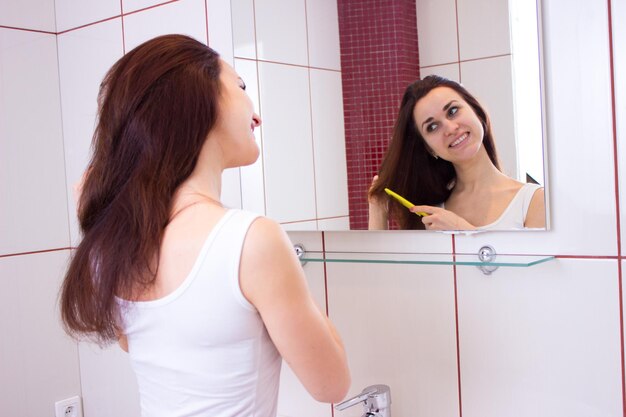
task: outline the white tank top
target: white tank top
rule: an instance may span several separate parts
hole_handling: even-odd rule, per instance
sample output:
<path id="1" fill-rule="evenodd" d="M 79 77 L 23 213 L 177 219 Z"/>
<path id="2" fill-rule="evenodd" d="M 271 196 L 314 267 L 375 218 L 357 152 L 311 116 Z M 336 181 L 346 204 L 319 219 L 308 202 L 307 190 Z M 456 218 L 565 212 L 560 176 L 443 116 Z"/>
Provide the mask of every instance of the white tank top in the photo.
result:
<path id="1" fill-rule="evenodd" d="M 190 273 L 175 291 L 160 299 L 144 302 L 131 302 L 120 300 L 124 332 L 128 339 L 130 361 L 137 377 L 143 417 L 209 416 L 214 417 L 275 417 L 276 410 L 281 358 L 270 338 L 258 312 L 244 297 L 239 286 L 239 267 L 242 248 L 248 228 L 258 215 L 239 210 L 230 209 L 217 223 L 208 236 Z"/>
<path id="2" fill-rule="evenodd" d="M 480 230 L 499 230 L 524 229 L 524 225 L 529 206 L 535 191 L 542 187 L 540 185 L 529 183 L 525 183 L 517 193 L 499 218 L 495 221 L 487 225 L 477 228 Z"/>

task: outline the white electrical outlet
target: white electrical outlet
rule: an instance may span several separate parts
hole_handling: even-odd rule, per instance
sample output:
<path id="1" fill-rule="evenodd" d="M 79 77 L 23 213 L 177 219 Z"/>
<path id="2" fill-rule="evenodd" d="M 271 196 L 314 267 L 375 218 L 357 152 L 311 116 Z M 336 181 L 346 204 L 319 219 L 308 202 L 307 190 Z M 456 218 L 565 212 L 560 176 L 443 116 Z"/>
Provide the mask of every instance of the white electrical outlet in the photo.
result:
<path id="1" fill-rule="evenodd" d="M 55 403 L 55 417 L 83 417 L 82 409 L 81 398 L 77 396 L 69 398 L 56 402 Z"/>

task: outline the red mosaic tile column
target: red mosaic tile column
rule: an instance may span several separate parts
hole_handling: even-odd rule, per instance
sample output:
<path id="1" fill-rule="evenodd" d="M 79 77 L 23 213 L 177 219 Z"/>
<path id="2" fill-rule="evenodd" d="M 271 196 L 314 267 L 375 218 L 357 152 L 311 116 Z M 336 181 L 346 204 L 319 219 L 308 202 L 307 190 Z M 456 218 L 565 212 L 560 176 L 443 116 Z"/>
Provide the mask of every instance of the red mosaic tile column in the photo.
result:
<path id="1" fill-rule="evenodd" d="M 367 191 L 373 177 L 377 172 L 389 141 L 404 89 L 419 76 L 419 64 L 415 0 L 338 0 L 341 60 L 349 198 L 350 222 L 351 229 L 367 229 L 368 219 Z"/>

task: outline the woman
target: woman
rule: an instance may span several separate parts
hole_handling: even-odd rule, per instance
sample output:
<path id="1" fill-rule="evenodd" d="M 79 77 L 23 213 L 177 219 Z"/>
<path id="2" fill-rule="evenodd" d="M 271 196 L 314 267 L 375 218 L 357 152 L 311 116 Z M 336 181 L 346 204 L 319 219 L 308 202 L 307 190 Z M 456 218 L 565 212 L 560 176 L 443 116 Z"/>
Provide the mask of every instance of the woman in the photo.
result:
<path id="1" fill-rule="evenodd" d="M 497 155 L 488 115 L 475 98 L 458 83 L 432 74 L 410 85 L 405 92 L 391 142 L 381 166 L 379 175 L 375 177 L 369 192 L 369 229 L 374 230 L 387 229 L 390 216 L 401 229 L 454 230 L 538 228 L 545 228 L 544 188 L 534 184 L 524 184 L 509 177 L 500 171 Z M 408 210 L 385 194 L 384 188 L 389 188 L 417 205 Z M 427 214 L 418 216 L 417 212 Z"/>
<path id="2" fill-rule="evenodd" d="M 84 238 L 76 250 L 63 284 L 61 298 L 62 318 L 70 334 L 91 336 L 101 343 L 117 340 L 128 353 L 138 381 L 143 416 L 275 416 L 281 359 L 285 359 L 309 392 L 319 401 L 334 402 L 341 400 L 348 390 L 350 380 L 344 348 L 332 324 L 315 305 L 289 239 L 277 223 L 245 211 L 228 209 L 219 202 L 223 169 L 252 164 L 260 154 L 252 131 L 262 123 L 237 73 L 210 48 L 184 35 L 167 35 L 150 40 L 126 54 L 109 70 L 100 88 L 98 124 L 94 136 L 93 155 L 83 183 L 79 203 L 79 220 Z"/>

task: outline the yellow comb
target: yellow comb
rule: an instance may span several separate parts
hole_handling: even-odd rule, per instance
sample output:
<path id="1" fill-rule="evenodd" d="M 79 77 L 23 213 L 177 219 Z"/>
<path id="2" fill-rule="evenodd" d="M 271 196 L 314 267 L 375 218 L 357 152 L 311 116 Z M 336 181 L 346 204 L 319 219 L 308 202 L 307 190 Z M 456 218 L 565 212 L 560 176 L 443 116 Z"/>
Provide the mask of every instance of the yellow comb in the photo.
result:
<path id="1" fill-rule="evenodd" d="M 416 205 L 412 203 L 407 200 L 403 197 L 398 194 L 387 188 L 383 190 L 389 195 L 397 200 L 404 206 L 409 209 L 415 206 Z M 416 215 L 421 216 L 428 216 L 428 213 L 422 212 L 415 212 Z"/>

